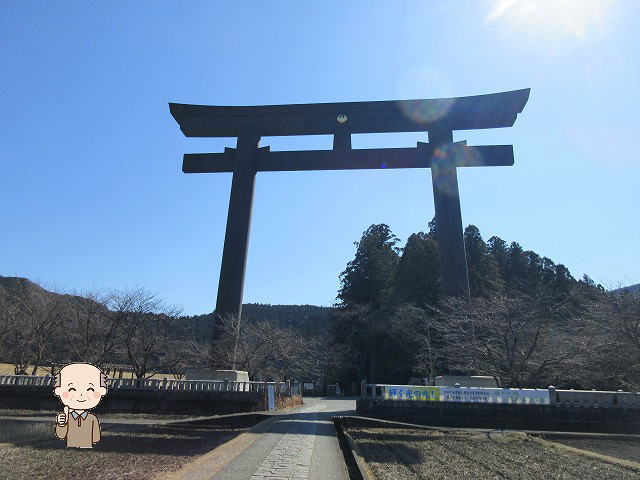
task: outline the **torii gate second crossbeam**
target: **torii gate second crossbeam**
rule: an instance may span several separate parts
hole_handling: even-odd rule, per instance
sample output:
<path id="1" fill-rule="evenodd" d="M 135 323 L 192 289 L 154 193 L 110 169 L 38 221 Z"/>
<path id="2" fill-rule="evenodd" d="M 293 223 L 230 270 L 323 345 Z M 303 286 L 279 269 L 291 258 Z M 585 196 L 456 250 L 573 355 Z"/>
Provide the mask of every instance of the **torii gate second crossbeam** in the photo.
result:
<path id="1" fill-rule="evenodd" d="M 442 99 L 306 104 L 253 106 L 208 106 L 169 103 L 170 111 L 186 137 L 237 137 L 237 148 L 225 148 L 224 153 L 184 154 L 183 173 L 233 172 L 233 176 L 216 306 L 217 315 L 241 315 L 242 301 L 255 178 L 258 171 L 289 171 L 400 168 L 431 168 L 438 242 L 440 255 L 442 292 L 446 296 L 470 296 L 456 168 L 479 166 L 511 166 L 514 162 L 512 145 L 467 146 L 465 142 L 453 142 L 453 130 L 460 130 L 511 127 L 528 100 L 530 89 L 484 95 Z M 428 131 L 429 144 L 420 142 L 413 148 L 351 149 L 351 134 L 365 133 L 411 132 Z M 268 146 L 259 148 L 261 136 L 320 135 L 330 134 L 334 135 L 333 150 L 299 151 L 271 151 Z"/>

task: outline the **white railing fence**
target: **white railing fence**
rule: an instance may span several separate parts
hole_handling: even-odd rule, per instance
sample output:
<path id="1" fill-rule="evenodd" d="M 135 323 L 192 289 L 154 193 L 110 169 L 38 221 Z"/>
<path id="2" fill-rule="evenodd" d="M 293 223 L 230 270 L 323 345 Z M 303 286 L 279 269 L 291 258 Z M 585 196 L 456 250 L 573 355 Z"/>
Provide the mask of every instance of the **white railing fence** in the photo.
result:
<path id="1" fill-rule="evenodd" d="M 148 379 L 108 378 L 107 383 L 108 388 L 127 390 L 143 390 L 176 392 L 185 391 L 218 392 L 265 392 L 269 385 L 275 386 L 278 393 L 285 395 L 300 394 L 300 384 L 292 385 L 288 382 L 264 382 L 250 381 L 246 382 L 202 380 Z M 53 387 L 53 377 L 47 376 L 5 375 L 0 375 L 0 386 L 22 386 Z"/>

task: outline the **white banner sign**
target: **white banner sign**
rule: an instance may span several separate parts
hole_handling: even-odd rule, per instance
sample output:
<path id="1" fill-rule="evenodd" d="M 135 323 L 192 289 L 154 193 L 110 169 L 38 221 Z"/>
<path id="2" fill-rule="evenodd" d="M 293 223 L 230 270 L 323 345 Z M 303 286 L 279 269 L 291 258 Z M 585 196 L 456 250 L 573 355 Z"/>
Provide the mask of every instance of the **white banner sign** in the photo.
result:
<path id="1" fill-rule="evenodd" d="M 550 397 L 548 389 L 514 389 L 467 387 L 418 386 L 401 385 L 383 385 L 383 398 L 389 400 L 408 400 L 419 401 L 483 403 L 514 404 L 550 404 Z"/>
<path id="2" fill-rule="evenodd" d="M 550 404 L 549 390 L 517 389 L 488 389 L 469 387 L 440 387 L 440 401 L 480 403 L 526 404 Z"/>
<path id="3" fill-rule="evenodd" d="M 392 400 L 403 400 L 426 401 L 439 401 L 440 399 L 439 387 L 427 386 L 396 386 L 388 385 L 384 387 L 384 398 Z"/>

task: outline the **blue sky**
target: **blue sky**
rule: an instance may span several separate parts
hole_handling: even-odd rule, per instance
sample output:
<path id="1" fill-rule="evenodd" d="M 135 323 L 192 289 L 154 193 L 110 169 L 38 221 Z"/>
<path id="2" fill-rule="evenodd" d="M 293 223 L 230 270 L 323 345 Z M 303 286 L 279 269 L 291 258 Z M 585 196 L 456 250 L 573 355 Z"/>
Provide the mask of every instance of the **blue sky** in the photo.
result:
<path id="1" fill-rule="evenodd" d="M 453 138 L 475 144 L 514 144 L 515 166 L 458 170 L 464 225 L 476 224 L 486 240 L 494 234 L 566 265 L 577 278 L 586 274 L 609 286 L 640 282 L 640 161 L 635 143 L 639 140 L 640 60 L 639 1 L 539 0 L 372 2 L 159 2 L 47 2 L 22 0 L 0 2 L 0 80 L 1 204 L 0 274 L 21 276 L 66 290 L 144 286 L 193 315 L 214 309 L 232 174 L 182 174 L 182 153 L 215 152 L 236 144 L 234 139 L 185 139 L 168 110 L 168 102 L 227 105 L 249 105 L 384 100 L 474 95 L 531 87 L 530 100 L 513 128 L 455 133 Z M 258 173 L 257 177 L 244 302 L 329 305 L 335 301 L 340 273 L 356 252 L 353 244 L 372 223 L 387 223 L 403 242 L 413 232 L 424 230 L 434 211 L 429 170 Z M 353 137 L 353 148 L 411 146 L 427 134 L 389 134 Z M 261 144 L 277 149 L 331 148 L 331 137 L 306 138 L 263 138 Z"/>

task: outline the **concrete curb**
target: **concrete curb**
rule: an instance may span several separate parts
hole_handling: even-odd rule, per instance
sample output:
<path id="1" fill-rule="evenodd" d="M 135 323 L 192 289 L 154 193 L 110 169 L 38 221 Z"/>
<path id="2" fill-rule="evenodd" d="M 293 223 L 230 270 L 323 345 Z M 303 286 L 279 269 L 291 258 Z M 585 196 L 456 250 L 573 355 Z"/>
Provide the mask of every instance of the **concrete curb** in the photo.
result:
<path id="1" fill-rule="evenodd" d="M 363 480 L 375 480 L 375 477 L 369 468 L 360 450 L 355 441 L 348 433 L 343 431 L 342 433 L 349 447 L 362 479 Z"/>
<path id="2" fill-rule="evenodd" d="M 375 477 L 367 465 L 363 455 L 354 439 L 344 430 L 344 419 L 349 417 L 336 416 L 338 417 L 333 417 L 333 421 L 338 441 L 339 446 L 342 451 L 345 466 L 347 470 L 350 480 L 375 480 Z"/>

